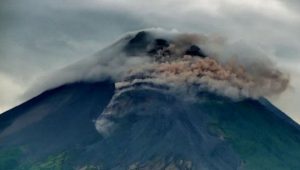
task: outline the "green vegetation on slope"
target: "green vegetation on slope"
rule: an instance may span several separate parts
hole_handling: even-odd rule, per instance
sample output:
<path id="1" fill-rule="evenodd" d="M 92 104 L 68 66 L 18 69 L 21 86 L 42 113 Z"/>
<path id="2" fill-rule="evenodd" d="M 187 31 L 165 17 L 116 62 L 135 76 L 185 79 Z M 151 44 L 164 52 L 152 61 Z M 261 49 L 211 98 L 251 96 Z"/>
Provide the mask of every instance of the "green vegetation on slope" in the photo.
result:
<path id="1" fill-rule="evenodd" d="M 20 158 L 22 153 L 20 149 L 16 148 L 11 148 L 13 149 L 5 149 L 1 151 L 0 152 L 0 169 L 7 170 L 15 169 L 18 166 Z"/>
<path id="2" fill-rule="evenodd" d="M 65 162 L 68 158 L 66 153 L 64 152 L 59 154 L 50 156 L 45 160 L 37 163 L 34 163 L 32 167 L 30 167 L 30 170 L 62 170 L 65 165 L 64 164 Z"/>
<path id="3" fill-rule="evenodd" d="M 259 105 L 254 104 L 251 102 L 244 102 L 237 105 L 218 102 L 212 102 L 200 107 L 209 108 L 207 111 L 212 117 L 212 121 L 209 128 L 211 132 L 220 136 L 230 143 L 231 143 L 234 150 L 239 153 L 243 161 L 242 169 L 257 170 L 255 169 L 264 170 L 299 170 L 300 150 L 300 139 L 299 132 L 297 133 L 294 128 L 290 126 L 285 122 L 274 115 L 273 113 Z M 220 110 L 224 110 L 224 112 L 220 114 Z M 210 109 L 215 108 L 215 111 Z M 245 111 L 247 112 L 241 112 L 241 110 Z"/>
<path id="4" fill-rule="evenodd" d="M 69 169 L 71 168 L 66 168 L 66 164 L 65 163 L 68 158 L 66 152 L 64 152 L 54 155 L 49 156 L 49 157 L 44 160 L 36 162 L 19 162 L 22 158 L 22 153 L 21 149 L 17 148 L 12 148 L 14 149 L 8 149 L 0 151 L 0 169 L 7 170 L 58 170 Z"/>

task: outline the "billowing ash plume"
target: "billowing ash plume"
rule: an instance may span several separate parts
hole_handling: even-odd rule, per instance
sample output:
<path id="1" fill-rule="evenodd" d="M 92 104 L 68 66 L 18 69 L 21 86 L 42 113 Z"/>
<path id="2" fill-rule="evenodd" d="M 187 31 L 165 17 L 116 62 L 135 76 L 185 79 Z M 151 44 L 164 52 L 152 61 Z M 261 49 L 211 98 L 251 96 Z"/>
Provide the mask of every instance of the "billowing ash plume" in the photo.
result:
<path id="1" fill-rule="evenodd" d="M 209 36 L 187 33 L 181 33 L 174 31 L 167 31 L 159 29 L 150 29 L 131 33 L 128 34 L 112 45 L 102 50 L 92 58 L 79 62 L 64 69 L 58 74 L 53 74 L 46 83 L 40 85 L 39 90 L 53 88 L 63 84 L 78 81 L 101 81 L 105 79 L 110 79 L 116 82 L 116 86 L 119 91 L 129 88 L 134 88 L 138 86 L 149 86 L 171 91 L 182 92 L 190 94 L 195 94 L 199 91 L 207 91 L 211 92 L 234 99 L 253 98 L 278 94 L 285 90 L 289 82 L 288 76 L 278 70 L 268 57 L 254 48 L 247 49 L 247 46 L 242 46 L 241 43 L 231 43 L 218 36 Z"/>
<path id="2" fill-rule="evenodd" d="M 267 96 L 280 93 L 286 89 L 289 81 L 288 76 L 278 70 L 274 65 L 267 57 L 260 54 L 252 52 L 252 55 L 258 55 L 247 59 L 228 53 L 229 50 L 223 50 L 227 45 L 224 39 L 217 37 L 210 37 L 194 34 L 179 34 L 173 34 L 173 37 L 168 39 L 157 38 L 147 43 L 146 49 L 147 55 L 152 59 L 148 62 L 131 68 L 123 75 L 122 80 L 117 82 L 116 87 L 121 90 L 127 88 L 138 86 L 143 84 L 151 86 L 169 87 L 170 91 L 187 93 L 191 94 L 195 94 L 199 91 L 208 91 L 216 93 L 220 95 L 229 97 L 233 99 L 256 98 L 263 96 Z M 140 32 L 131 41 L 137 40 L 142 41 L 148 38 L 146 32 Z M 130 41 L 127 47 L 130 48 Z M 137 54 L 137 47 L 134 52 Z"/>
<path id="3" fill-rule="evenodd" d="M 266 96 L 282 92 L 287 87 L 288 79 L 283 74 L 276 70 L 265 70 L 259 74 L 252 74 L 251 72 L 247 72 L 242 66 L 238 65 L 226 64 L 222 65 L 214 59 L 209 57 L 205 58 L 194 57 L 189 55 L 182 56 L 182 58 L 164 62 L 155 62 L 133 70 L 129 71 L 123 82 L 118 83 L 117 87 L 121 88 L 133 86 L 137 83 L 147 82 L 151 82 L 159 84 L 167 84 L 175 91 L 180 91 L 196 93 L 196 92 L 205 90 L 236 99 L 239 99 L 247 97 L 256 98 L 262 96 Z"/>

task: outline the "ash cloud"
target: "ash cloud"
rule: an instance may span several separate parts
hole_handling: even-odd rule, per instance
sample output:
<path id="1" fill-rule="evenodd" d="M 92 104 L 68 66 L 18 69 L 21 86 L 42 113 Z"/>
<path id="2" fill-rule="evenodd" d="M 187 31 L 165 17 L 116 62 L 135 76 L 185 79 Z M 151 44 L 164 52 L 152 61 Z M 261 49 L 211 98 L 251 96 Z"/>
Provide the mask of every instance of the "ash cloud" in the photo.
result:
<path id="1" fill-rule="evenodd" d="M 280 93 L 288 87 L 289 81 L 288 75 L 284 73 L 276 67 L 272 60 L 261 51 L 253 47 L 248 47 L 246 44 L 231 42 L 220 36 L 210 36 L 191 33 L 183 33 L 176 31 L 169 31 L 157 28 L 153 28 L 129 33 L 125 35 L 119 40 L 101 51 L 91 58 L 80 61 L 53 74 L 38 82 L 28 94 L 32 96 L 37 94 L 46 89 L 54 88 L 67 83 L 82 81 L 102 81 L 108 79 L 115 81 L 118 88 L 134 87 L 138 84 L 151 84 L 158 87 L 166 87 L 171 90 L 196 93 L 198 91 L 205 90 L 235 99 L 254 98 L 269 96 Z"/>
<path id="2" fill-rule="evenodd" d="M 172 61 L 150 64 L 140 69 L 129 72 L 130 77 L 137 77 L 118 84 L 119 89 L 125 86 L 133 86 L 137 83 L 146 82 L 152 82 L 158 84 L 170 84 L 172 91 L 178 91 L 179 88 L 181 92 L 192 94 L 196 94 L 199 91 L 208 91 L 212 92 L 235 99 L 252 98 L 258 98 L 264 96 L 268 96 L 281 93 L 283 91 L 287 88 L 289 80 L 287 76 L 275 69 L 265 69 L 254 72 L 247 72 L 241 65 L 228 63 L 229 64 L 222 65 L 216 60 L 212 58 L 200 58 L 185 55 L 183 58 Z"/>
<path id="3" fill-rule="evenodd" d="M 289 76 L 277 68 L 270 58 L 264 54 L 261 50 L 246 45 L 241 43 L 240 44 L 229 42 L 225 39 L 219 36 L 210 36 L 188 33 L 175 33 L 171 39 L 168 39 L 169 43 L 167 47 L 157 48 L 156 52 L 152 57 L 152 61 L 136 68 L 131 68 L 123 80 L 117 84 L 118 88 L 122 89 L 126 87 L 134 86 L 143 82 L 147 84 L 151 83 L 160 85 L 169 84 L 176 91 L 193 92 L 195 95 L 197 91 L 205 90 L 235 99 L 252 98 L 256 98 L 270 96 L 281 93 L 288 87 L 289 81 Z M 193 47 L 198 50 L 195 53 L 186 53 Z"/>

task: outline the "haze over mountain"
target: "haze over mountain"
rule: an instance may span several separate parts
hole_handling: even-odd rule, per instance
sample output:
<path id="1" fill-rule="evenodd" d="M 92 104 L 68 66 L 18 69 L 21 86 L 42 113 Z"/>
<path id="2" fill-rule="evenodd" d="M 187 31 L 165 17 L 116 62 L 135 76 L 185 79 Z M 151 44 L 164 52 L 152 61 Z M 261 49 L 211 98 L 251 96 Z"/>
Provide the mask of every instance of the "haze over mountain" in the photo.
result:
<path id="1" fill-rule="evenodd" d="M 277 67 L 268 57 L 243 44 L 232 43 L 218 36 L 210 36 L 157 29 L 148 29 L 133 32 L 126 35 L 90 58 L 79 61 L 40 80 L 26 95 L 34 97 L 26 102 L 0 115 L 0 169 L 148 169 L 279 169 L 298 169 L 300 154 L 300 126 L 264 98 L 282 93 L 289 85 L 289 76 Z"/>

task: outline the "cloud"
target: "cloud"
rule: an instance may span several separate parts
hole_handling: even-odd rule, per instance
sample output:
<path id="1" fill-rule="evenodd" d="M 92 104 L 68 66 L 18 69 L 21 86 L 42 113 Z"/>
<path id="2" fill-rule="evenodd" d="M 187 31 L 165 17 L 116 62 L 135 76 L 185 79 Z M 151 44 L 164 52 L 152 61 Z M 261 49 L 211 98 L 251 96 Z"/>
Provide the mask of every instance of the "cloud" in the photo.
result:
<path id="1" fill-rule="evenodd" d="M 16 99 L 21 96 L 24 91 L 24 89 L 15 82 L 9 77 L 4 74 L 0 73 L 0 89 L 2 89 L 0 95 L 0 113 L 4 112 L 5 111 L 11 107 L 11 106 L 16 105 L 20 103 L 21 102 Z"/>
<path id="2" fill-rule="evenodd" d="M 126 86 L 130 86 L 134 87 L 136 83 L 149 83 L 154 84 L 158 82 L 160 84 L 173 85 L 175 89 L 184 88 L 186 92 L 192 91 L 195 95 L 199 91 L 207 90 L 225 96 L 235 99 L 267 97 L 266 96 L 280 93 L 286 89 L 289 83 L 289 76 L 278 69 L 269 58 L 257 49 L 253 47 L 251 48 L 245 45 L 226 42 L 222 37 L 211 37 L 202 35 L 182 33 L 177 32 L 168 37 L 168 46 L 158 50 L 155 55 L 150 57 L 155 59 L 143 64 L 135 68 L 130 68 L 122 83 L 119 83 L 120 87 Z M 192 56 L 185 51 L 192 46 L 197 45 L 204 51 L 203 55 L 209 58 L 202 58 L 198 56 Z M 162 39 L 166 37 L 160 34 L 154 38 Z"/>
<path id="3" fill-rule="evenodd" d="M 282 63 L 281 69 L 283 69 L 287 70 L 290 74 L 290 84 L 288 88 L 281 94 L 276 96 L 268 97 L 269 100 L 285 113 L 286 113 L 297 122 L 300 122 L 300 107 L 298 103 L 300 100 L 300 88 L 299 90 L 300 84 L 300 78 L 299 80 L 300 75 L 300 71 L 299 64 L 300 60 L 295 60 L 297 61 L 282 61 L 283 65 Z"/>
<path id="4" fill-rule="evenodd" d="M 278 65 L 282 64 L 281 59 L 298 62 L 300 50 L 300 29 L 299 12 L 300 4 L 295 0 L 280 1 L 276 0 L 270 0 L 262 2 L 258 0 L 251 1 L 217 0 L 173 0 L 157 1 L 120 0 L 114 1 L 104 0 L 98 1 L 62 0 L 47 0 L 43 1 L 33 0 L 24 1 L 20 0 L 3 0 L 0 5 L 0 18 L 1 22 L 0 35 L 0 71 L 26 88 L 29 82 L 41 75 L 50 72 L 91 55 L 114 40 L 121 34 L 128 31 L 149 27 L 163 27 L 169 29 L 175 28 L 184 32 L 191 32 L 224 35 L 235 41 L 242 40 L 259 47 L 269 56 L 274 58 Z"/>
<path id="5" fill-rule="evenodd" d="M 91 57 L 80 60 L 60 69 L 54 71 L 46 75 L 35 80 L 32 84 L 28 91 L 25 93 L 24 98 L 30 98 L 35 96 L 49 89 L 55 88 L 62 85 L 70 83 L 77 82 L 86 81 L 91 82 L 107 80 L 116 80 L 120 78 L 123 74 L 127 72 L 129 68 L 149 62 L 149 58 L 141 56 L 133 56 L 129 57 L 124 53 L 123 48 L 127 43 L 129 39 L 125 38 L 128 36 L 132 36 L 136 33 L 131 33 L 124 37 L 114 43 Z"/>
<path id="6" fill-rule="evenodd" d="M 164 29 L 149 29 L 130 33 L 111 45 L 101 51 L 96 55 L 88 59 L 85 59 L 53 73 L 43 79 L 39 79 L 27 94 L 32 97 L 48 89 L 51 89 L 62 85 L 68 83 L 84 81 L 102 81 L 108 79 L 117 82 L 124 81 L 131 81 L 136 82 L 136 80 L 154 83 L 158 82 L 173 86 L 177 89 L 186 87 L 186 91 L 201 91 L 206 90 L 235 99 L 250 98 L 256 98 L 280 93 L 286 89 L 289 81 L 288 77 L 274 66 L 267 56 L 255 49 L 248 49 L 247 46 L 232 44 L 219 37 L 213 37 L 202 35 L 162 30 Z M 193 57 L 186 53 L 187 50 L 193 46 L 200 50 L 197 46 L 201 48 L 202 52 L 197 55 L 210 57 L 203 59 L 199 56 Z M 165 42 L 164 46 L 156 45 L 158 39 Z"/>
<path id="7" fill-rule="evenodd" d="M 0 49 L 1 53 L 0 58 L 0 71 L 10 75 L 17 79 L 21 79 L 32 80 L 33 78 L 67 65 L 77 60 L 91 56 L 105 46 L 109 44 L 121 34 L 128 31 L 144 27 L 142 21 L 138 20 L 133 16 L 125 14 L 121 11 L 110 11 L 109 9 L 95 10 L 86 10 L 82 8 L 71 8 L 77 5 L 71 5 L 70 8 L 66 7 L 61 8 L 58 1 L 40 1 L 30 0 L 26 2 L 18 0 L 11 0 L 13 1 L 1 2 L 1 21 L 6 21 L 4 25 L 1 25 L 0 32 Z"/>

